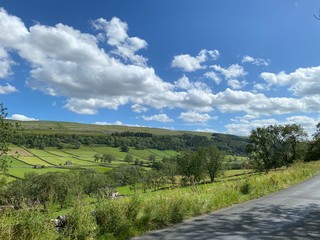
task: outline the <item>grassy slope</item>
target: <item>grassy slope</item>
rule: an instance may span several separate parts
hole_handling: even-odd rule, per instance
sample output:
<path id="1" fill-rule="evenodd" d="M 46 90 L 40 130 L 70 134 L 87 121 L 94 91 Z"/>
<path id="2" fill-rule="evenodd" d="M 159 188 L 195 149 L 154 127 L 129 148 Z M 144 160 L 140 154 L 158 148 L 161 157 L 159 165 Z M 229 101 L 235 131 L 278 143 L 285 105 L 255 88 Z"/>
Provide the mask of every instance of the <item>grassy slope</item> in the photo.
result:
<path id="1" fill-rule="evenodd" d="M 151 133 L 157 135 L 178 135 L 184 132 L 175 131 L 164 129 L 153 128 L 141 127 L 135 127 L 112 125 L 104 125 L 86 124 L 70 122 L 65 122 L 43 121 L 25 121 L 21 122 L 21 121 L 6 120 L 12 122 L 17 122 L 28 132 L 51 133 L 64 133 L 87 134 L 97 134 L 106 133 L 123 132 L 127 131 L 132 132 L 140 132 Z M 211 133 L 200 133 L 200 135 L 204 135 L 209 136 Z M 198 134 L 197 132 L 192 134 Z"/>
<path id="2" fill-rule="evenodd" d="M 113 168 L 125 163 L 123 160 L 128 153 L 121 152 L 120 148 L 116 148 L 101 146 L 87 147 L 89 146 L 82 146 L 78 149 L 64 149 L 60 150 L 55 148 L 48 148 L 44 150 L 36 149 L 26 149 L 12 146 L 12 151 L 8 152 L 11 159 L 11 166 L 8 173 L 12 176 L 23 178 L 26 172 L 36 172 L 42 174 L 42 173 L 58 171 L 67 171 L 76 167 L 79 167 L 89 169 L 94 169 L 100 172 L 105 172 Z M 140 150 L 136 150 L 130 147 L 129 153 L 141 160 L 147 161 L 149 156 L 152 154 L 156 155 L 157 160 L 160 160 L 164 157 L 172 156 L 178 153 L 171 151 L 161 151 L 152 149 Z M 103 166 L 104 164 L 94 161 L 94 155 L 98 153 L 103 154 L 112 154 L 117 159 L 107 166 Z M 40 165 L 44 167 L 39 169 L 33 167 L 37 165 Z M 66 161 L 70 161 L 72 165 L 66 165 Z"/>

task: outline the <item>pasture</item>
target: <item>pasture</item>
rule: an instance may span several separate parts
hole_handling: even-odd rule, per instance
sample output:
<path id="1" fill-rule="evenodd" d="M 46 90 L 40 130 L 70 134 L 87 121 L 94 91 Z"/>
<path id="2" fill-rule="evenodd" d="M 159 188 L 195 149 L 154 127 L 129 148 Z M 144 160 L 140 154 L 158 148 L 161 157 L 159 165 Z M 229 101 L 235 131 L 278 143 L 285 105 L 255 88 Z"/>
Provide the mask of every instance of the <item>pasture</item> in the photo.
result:
<path id="1" fill-rule="evenodd" d="M 43 149 L 28 149 L 11 145 L 11 149 L 8 154 L 10 162 L 10 167 L 7 176 L 7 181 L 11 181 L 15 178 L 23 178 L 28 172 L 35 172 L 41 174 L 48 172 L 54 172 L 69 171 L 69 170 L 82 168 L 95 170 L 99 172 L 107 172 L 113 168 L 125 163 L 124 159 L 127 154 L 131 154 L 134 158 L 139 160 L 145 163 L 149 163 L 149 156 L 153 154 L 158 162 L 164 157 L 171 157 L 178 153 L 174 151 L 162 151 L 154 149 L 137 150 L 131 147 L 128 152 L 121 152 L 120 148 L 107 147 L 103 146 L 82 146 L 78 149 L 59 149 L 51 147 Z M 115 157 L 115 160 L 110 163 L 103 163 L 96 161 L 94 157 L 97 154 L 110 154 Z"/>

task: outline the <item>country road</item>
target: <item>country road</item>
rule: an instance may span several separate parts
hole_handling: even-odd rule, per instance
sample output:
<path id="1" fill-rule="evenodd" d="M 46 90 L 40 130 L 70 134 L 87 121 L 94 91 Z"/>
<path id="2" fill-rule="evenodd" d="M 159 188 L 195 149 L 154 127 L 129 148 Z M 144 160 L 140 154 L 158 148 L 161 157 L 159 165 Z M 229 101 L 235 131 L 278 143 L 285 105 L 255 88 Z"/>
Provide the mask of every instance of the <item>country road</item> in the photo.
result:
<path id="1" fill-rule="evenodd" d="M 310 180 L 270 195 L 209 214 L 200 216 L 168 228 L 151 232 L 135 239 L 143 240 L 152 239 L 152 240 L 159 239 L 177 240 L 188 239 L 192 240 L 215 239 L 277 239 L 320 239 L 320 176 L 316 176 Z"/>

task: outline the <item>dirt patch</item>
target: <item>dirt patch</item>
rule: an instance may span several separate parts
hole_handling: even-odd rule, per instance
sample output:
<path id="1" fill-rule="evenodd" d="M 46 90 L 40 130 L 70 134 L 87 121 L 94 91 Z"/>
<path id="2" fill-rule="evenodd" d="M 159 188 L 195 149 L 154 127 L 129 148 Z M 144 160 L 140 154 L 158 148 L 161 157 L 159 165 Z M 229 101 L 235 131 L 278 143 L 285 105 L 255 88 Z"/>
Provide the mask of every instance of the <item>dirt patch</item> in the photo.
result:
<path id="1" fill-rule="evenodd" d="M 16 157 L 20 156 L 25 157 L 31 157 L 34 155 L 22 148 L 17 147 L 13 147 L 13 149 L 12 147 L 8 153 L 9 156 L 13 156 Z"/>

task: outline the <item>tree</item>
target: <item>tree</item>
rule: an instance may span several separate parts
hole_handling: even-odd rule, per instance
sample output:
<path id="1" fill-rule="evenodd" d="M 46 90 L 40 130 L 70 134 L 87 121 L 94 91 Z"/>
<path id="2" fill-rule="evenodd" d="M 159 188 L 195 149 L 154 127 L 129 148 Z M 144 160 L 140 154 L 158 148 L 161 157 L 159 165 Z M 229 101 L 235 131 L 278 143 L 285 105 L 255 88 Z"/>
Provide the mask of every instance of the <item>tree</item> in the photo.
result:
<path id="1" fill-rule="evenodd" d="M 119 186 L 131 185 L 129 187 L 135 191 L 136 189 L 136 184 L 140 182 L 141 182 L 142 178 L 143 178 L 143 174 L 142 170 L 140 166 L 136 166 L 123 164 L 116 168 L 115 168 L 108 172 L 109 177 L 110 176 L 114 183 L 115 183 Z"/>
<path id="2" fill-rule="evenodd" d="M 205 167 L 202 154 L 198 151 L 197 151 L 188 150 L 176 156 L 177 169 L 178 173 L 178 174 L 183 175 L 184 179 L 188 181 L 193 185 L 200 182 L 200 181 L 203 177 L 205 172 Z"/>
<path id="3" fill-rule="evenodd" d="M 251 134 L 249 138 L 249 143 L 247 147 L 247 151 L 252 159 L 254 168 L 259 171 L 263 171 L 267 172 L 273 168 L 276 168 L 284 166 L 288 166 L 293 163 L 294 160 L 296 160 L 297 152 L 297 144 L 303 140 L 307 135 L 304 131 L 302 127 L 296 124 L 289 124 L 284 126 L 280 125 L 271 125 L 267 127 L 261 127 L 251 131 Z"/>
<path id="4" fill-rule="evenodd" d="M 101 161 L 102 157 L 102 155 L 98 153 L 97 152 L 94 156 L 94 161 L 99 162 L 97 161 Z"/>
<path id="5" fill-rule="evenodd" d="M 129 152 L 129 147 L 126 145 L 122 145 L 121 147 L 121 151 L 124 152 Z"/>
<path id="6" fill-rule="evenodd" d="M 127 154 L 125 157 L 124 161 L 128 162 L 129 163 L 134 161 L 134 159 L 132 155 L 131 154 Z"/>
<path id="7" fill-rule="evenodd" d="M 198 151 L 199 153 L 202 157 L 204 162 L 205 168 L 206 173 L 209 175 L 211 183 L 212 181 L 213 183 L 215 179 L 222 168 L 222 161 L 223 157 L 217 147 L 213 145 L 210 146 L 205 148 L 200 148 Z"/>
<path id="8" fill-rule="evenodd" d="M 4 120 L 7 116 L 7 110 L 1 102 L 0 104 L 0 171 L 5 172 L 7 171 L 10 164 L 9 160 L 8 160 L 7 156 L 6 156 L 9 150 L 9 144 L 15 136 L 21 129 L 19 125 L 20 124 L 13 124 Z"/>
<path id="9" fill-rule="evenodd" d="M 168 178 L 171 183 L 172 187 L 174 187 L 176 183 L 177 177 L 176 179 L 177 171 L 177 164 L 175 160 L 175 158 L 168 158 L 164 157 L 162 160 L 162 168 L 159 170 Z"/>
<path id="10" fill-rule="evenodd" d="M 101 161 L 110 163 L 115 160 L 115 157 L 111 154 L 103 154 L 101 160 Z"/>
<path id="11" fill-rule="evenodd" d="M 154 154 L 150 154 L 152 155 L 149 155 L 148 160 L 153 163 L 156 161 L 156 156 Z"/>
<path id="12" fill-rule="evenodd" d="M 304 160 L 308 161 L 319 160 L 320 158 L 320 122 L 315 126 L 317 127 L 317 131 L 316 132 L 313 136 L 313 140 L 308 143 L 307 146 L 307 148 L 306 159 Z"/>

